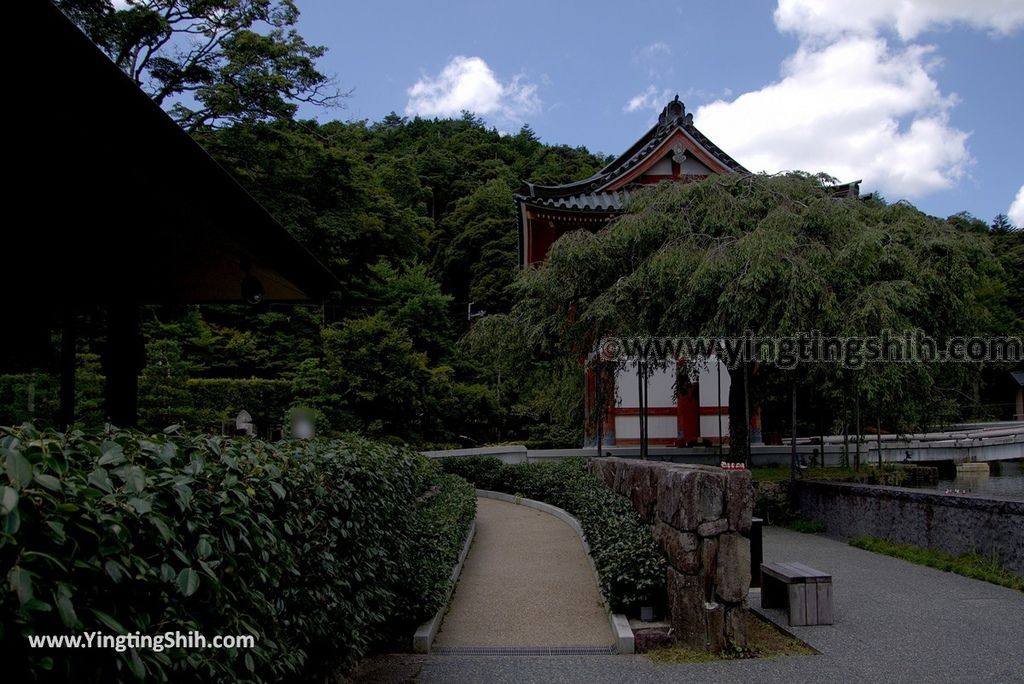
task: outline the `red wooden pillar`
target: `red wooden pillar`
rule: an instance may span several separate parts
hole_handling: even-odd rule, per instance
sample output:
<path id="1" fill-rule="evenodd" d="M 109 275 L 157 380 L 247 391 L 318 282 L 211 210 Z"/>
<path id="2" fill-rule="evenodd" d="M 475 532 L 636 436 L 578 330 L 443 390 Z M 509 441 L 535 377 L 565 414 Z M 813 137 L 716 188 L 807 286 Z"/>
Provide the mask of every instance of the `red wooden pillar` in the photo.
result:
<path id="1" fill-rule="evenodd" d="M 701 437 L 700 426 L 699 382 L 691 382 L 687 374 L 686 362 L 680 359 L 677 363 L 677 385 L 676 400 L 677 434 L 676 445 L 681 447 L 695 442 Z"/>

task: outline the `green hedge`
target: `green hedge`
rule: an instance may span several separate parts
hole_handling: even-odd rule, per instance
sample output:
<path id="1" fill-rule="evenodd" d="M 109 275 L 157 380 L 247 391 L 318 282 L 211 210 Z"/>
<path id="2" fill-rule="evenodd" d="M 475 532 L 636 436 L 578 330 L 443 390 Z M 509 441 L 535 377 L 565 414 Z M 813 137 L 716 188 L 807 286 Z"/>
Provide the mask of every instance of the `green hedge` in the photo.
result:
<path id="1" fill-rule="evenodd" d="M 56 420 L 59 403 L 59 383 L 54 376 L 40 372 L 19 374 L 0 374 L 0 424 L 14 424 L 33 420 L 37 415 L 47 420 Z"/>
<path id="2" fill-rule="evenodd" d="M 599 575 L 602 590 L 615 611 L 633 612 L 644 606 L 657 606 L 664 602 L 666 562 L 653 539 L 649 528 L 633 510 L 627 499 L 614 493 L 587 471 L 585 461 L 581 459 L 562 459 L 542 463 L 509 465 L 493 457 L 441 458 L 442 466 L 446 472 L 462 477 L 479 488 L 520 495 L 527 498 L 543 501 L 567 510 L 580 521 Z"/>
<path id="3" fill-rule="evenodd" d="M 353 437 L 332 441 L 265 443 L 257 440 L 114 433 L 103 435 L 41 433 L 27 426 L 18 429 L 0 428 L 0 457 L 7 475 L 0 478 L 0 571 L 6 581 L 0 596 L 0 650 L 6 653 L 5 676 L 17 681 L 46 678 L 101 681 L 143 678 L 159 681 L 294 681 L 347 669 L 375 643 L 396 633 L 411 634 L 413 625 L 439 608 L 436 580 L 455 563 L 455 539 L 464 535 L 475 504 L 472 493 L 415 452 Z M 28 650 L 26 635 L 92 632 L 155 634 L 196 629 L 205 635 L 256 634 L 257 647 L 245 650 L 130 650 L 123 653 L 96 649 Z M 445 544 L 435 554 L 424 554 L 422 536 L 428 528 Z M 422 576 L 422 597 L 410 591 L 409 578 Z"/>
<path id="4" fill-rule="evenodd" d="M 179 423 L 197 431 L 220 432 L 223 422 L 234 419 L 241 410 L 247 410 L 261 429 L 274 425 L 283 425 L 288 410 L 295 401 L 291 380 L 252 378 L 190 378 L 185 381 L 187 400 L 166 409 L 170 416 L 164 420 L 153 418 L 145 400 L 148 390 L 143 379 L 140 385 L 141 405 L 141 419 L 144 426 L 157 430 L 164 428 L 166 424 L 150 425 L 150 423 Z M 57 420 L 59 382 L 56 376 L 39 372 L 8 375 L 0 374 L 0 424 L 12 425 L 27 422 L 51 425 Z M 102 423 L 102 376 L 98 375 L 98 359 L 78 370 L 78 395 L 76 401 L 79 423 L 96 428 Z M 31 393 L 33 410 L 28 410 Z"/>
<path id="5" fill-rule="evenodd" d="M 476 500 L 474 488 L 464 479 L 439 472 L 434 485 L 424 496 L 425 501 L 413 532 L 411 555 L 416 561 L 419 571 L 407 577 L 402 591 L 403 603 L 411 608 L 403 620 L 407 624 L 417 624 L 430 617 L 446 600 L 453 568 L 463 548 L 468 529 L 476 514 Z M 405 642 L 400 647 L 408 647 Z"/>
<path id="6" fill-rule="evenodd" d="M 192 404 L 192 418 L 197 429 L 214 429 L 219 430 L 223 421 L 234 419 L 241 410 L 247 410 L 260 428 L 275 424 L 282 425 L 285 420 L 285 415 L 293 400 L 292 381 L 254 378 L 245 379 L 223 378 L 192 378 L 187 381 L 187 387 Z"/>

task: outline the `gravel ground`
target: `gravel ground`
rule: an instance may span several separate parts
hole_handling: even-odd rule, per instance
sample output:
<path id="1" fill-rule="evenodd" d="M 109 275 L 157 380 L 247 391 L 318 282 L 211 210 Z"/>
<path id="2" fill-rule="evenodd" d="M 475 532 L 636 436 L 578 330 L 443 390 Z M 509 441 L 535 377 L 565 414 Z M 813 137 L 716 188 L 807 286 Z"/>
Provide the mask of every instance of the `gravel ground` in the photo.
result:
<path id="1" fill-rule="evenodd" d="M 601 605 L 596 581 L 579 537 L 574 530 L 554 516 L 530 508 L 480 497 L 477 502 L 476 533 L 450 606 L 434 645 L 443 647 L 464 646 L 607 646 L 614 641 L 606 611 Z"/>
<path id="2" fill-rule="evenodd" d="M 790 628 L 792 632 L 819 651 L 821 655 L 659 666 L 642 656 L 518 657 L 391 656 L 376 662 L 366 681 L 447 683 L 546 682 L 595 684 L 698 681 L 710 683 L 747 682 L 794 684 L 807 682 L 962 683 L 994 684 L 1024 681 L 1024 593 L 850 547 L 847 543 L 818 535 L 808 535 L 777 528 L 764 529 L 765 560 L 798 560 L 833 575 L 835 614 L 834 626 Z M 781 611 L 767 611 L 767 617 L 785 624 Z M 757 607 L 759 596 L 753 591 L 750 604 Z"/>

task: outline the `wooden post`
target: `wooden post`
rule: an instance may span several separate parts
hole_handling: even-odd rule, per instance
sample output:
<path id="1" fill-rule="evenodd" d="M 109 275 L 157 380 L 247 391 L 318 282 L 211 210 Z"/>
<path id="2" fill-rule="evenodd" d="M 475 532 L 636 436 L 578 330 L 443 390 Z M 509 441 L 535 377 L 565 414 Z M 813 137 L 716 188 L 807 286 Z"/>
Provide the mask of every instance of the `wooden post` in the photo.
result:
<path id="1" fill-rule="evenodd" d="M 844 398 L 843 417 L 843 449 L 842 466 L 848 468 L 850 464 L 849 459 L 849 415 L 848 404 Z"/>
<path id="2" fill-rule="evenodd" d="M 594 364 L 595 392 L 595 407 L 597 424 L 596 428 L 597 442 L 596 454 L 599 458 L 602 454 L 603 442 L 604 412 L 602 378 L 602 369 L 603 365 L 598 356 Z"/>
<path id="3" fill-rule="evenodd" d="M 143 344 L 139 332 L 139 310 L 135 304 L 113 304 L 108 309 L 107 342 L 104 364 L 106 375 L 106 410 L 109 421 L 117 427 L 131 427 L 137 423 L 138 396 L 138 375 L 143 364 L 144 356 Z"/>
<path id="4" fill-rule="evenodd" d="M 642 360 L 638 362 L 638 383 L 640 426 L 640 455 L 641 459 L 646 460 L 648 456 L 648 430 L 647 407 L 647 360 Z"/>
<path id="5" fill-rule="evenodd" d="M 824 439 L 825 435 L 825 421 L 823 415 L 825 402 L 824 397 L 820 397 L 819 407 L 817 414 L 817 424 L 819 436 L 820 456 L 820 465 L 822 468 L 826 468 L 825 443 Z"/>
<path id="6" fill-rule="evenodd" d="M 73 424 L 75 415 L 76 333 L 76 319 L 74 309 L 70 305 L 65 307 L 62 315 L 60 361 L 60 391 L 59 424 L 62 429 L 66 430 Z"/>

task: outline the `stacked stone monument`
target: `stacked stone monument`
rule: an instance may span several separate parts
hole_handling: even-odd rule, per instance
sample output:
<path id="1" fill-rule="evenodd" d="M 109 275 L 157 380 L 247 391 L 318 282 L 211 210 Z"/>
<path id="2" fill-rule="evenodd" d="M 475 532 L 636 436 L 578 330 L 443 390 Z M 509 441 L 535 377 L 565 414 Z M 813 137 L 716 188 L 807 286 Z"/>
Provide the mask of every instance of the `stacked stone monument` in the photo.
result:
<path id="1" fill-rule="evenodd" d="M 748 611 L 746 599 L 751 577 L 749 539 L 745 536 L 750 530 L 753 505 L 753 487 L 749 471 L 727 471 L 713 467 L 616 458 L 598 458 L 590 461 L 590 468 L 609 488 L 630 499 L 632 506 L 652 528 L 652 534 L 667 557 L 667 607 L 675 640 L 688 647 L 718 652 L 729 646 L 739 648 L 746 647 L 748 636 Z"/>

